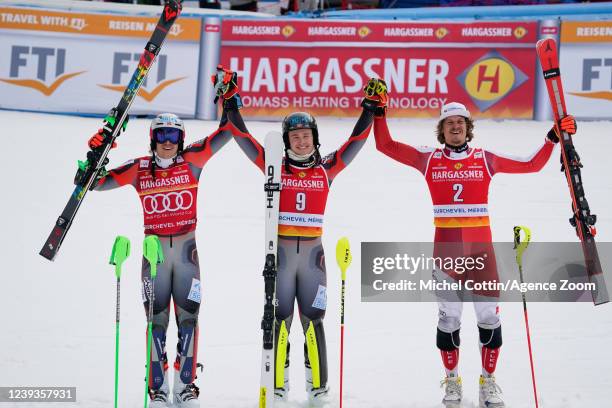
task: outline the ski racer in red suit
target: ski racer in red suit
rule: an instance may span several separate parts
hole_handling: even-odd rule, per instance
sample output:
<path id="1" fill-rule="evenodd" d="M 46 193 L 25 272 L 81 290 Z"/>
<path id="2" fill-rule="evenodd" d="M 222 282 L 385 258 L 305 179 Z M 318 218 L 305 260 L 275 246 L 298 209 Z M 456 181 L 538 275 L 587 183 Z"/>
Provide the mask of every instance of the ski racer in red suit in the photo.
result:
<path id="1" fill-rule="evenodd" d="M 301 325 L 306 338 L 304 349 L 306 372 L 306 387 L 311 405 L 323 404 L 328 399 L 328 366 L 323 321 L 327 304 L 326 285 L 326 270 L 321 239 L 325 209 L 330 187 L 338 174 L 353 160 L 365 143 L 370 132 L 374 112 L 386 104 L 385 94 L 381 91 L 379 82 L 373 78 L 365 88 L 366 96 L 362 103 L 364 109 L 347 141 L 335 151 L 322 157 L 319 152 L 319 131 L 314 117 L 304 112 L 291 113 L 283 121 L 282 126 L 285 155 L 281 178 L 282 186 L 280 197 L 278 235 L 278 271 L 276 283 L 276 296 L 278 303 L 275 309 L 275 400 L 287 401 L 289 388 L 289 344 L 287 340 L 294 313 L 294 305 L 297 300 Z M 249 159 L 263 172 L 265 161 L 265 153 L 263 147 L 248 131 L 239 112 L 235 74 L 225 69 L 227 84 L 218 90 L 229 118 L 234 138 Z"/>
<path id="2" fill-rule="evenodd" d="M 198 183 L 204 164 L 232 138 L 226 114 L 222 115 L 219 128 L 209 136 L 184 148 L 185 128 L 182 120 L 172 113 L 163 113 L 154 118 L 150 127 L 150 141 L 151 155 L 137 158 L 103 174 L 95 189 L 101 192 L 128 185 L 133 186 L 140 198 L 143 210 L 145 235 L 153 234 L 159 236 L 166 262 L 159 264 L 155 280 L 152 330 L 153 342 L 149 380 L 150 408 L 165 407 L 174 400 L 175 406 L 186 407 L 199 407 L 198 397 L 199 389 L 194 383 L 196 376 L 198 340 L 198 317 L 201 298 L 201 289 L 199 263 L 195 238 Z M 170 301 L 172 297 L 178 330 L 177 356 L 174 365 L 174 384 L 171 395 L 167 373 L 168 363 L 165 345 L 170 313 Z M 143 298 L 145 313 L 148 309 L 150 281 L 150 264 L 143 258 L 142 268 Z M 102 145 L 104 137 L 101 131 L 90 139 L 89 147 L 94 150 Z"/>
<path id="3" fill-rule="evenodd" d="M 557 125 L 550 130 L 542 145 L 528 158 L 514 158 L 467 145 L 472 141 L 474 124 L 470 114 L 463 104 L 452 102 L 442 107 L 437 128 L 437 139 L 443 146 L 438 148 L 426 147 L 415 147 L 395 141 L 391 138 L 384 114 L 374 119 L 374 132 L 377 149 L 388 156 L 419 171 L 425 178 L 433 201 L 435 233 L 433 257 L 484 256 L 486 261 L 484 270 L 460 274 L 453 270 L 434 269 L 433 276 L 436 281 L 456 281 L 466 279 L 488 281 L 498 278 L 489 223 L 488 204 L 489 183 L 494 175 L 500 173 L 524 173 L 537 172 L 548 162 L 555 145 L 559 141 Z M 505 407 L 500 388 L 495 382 L 494 373 L 502 342 L 501 324 L 498 312 L 498 291 L 474 291 L 473 296 L 478 325 L 482 362 L 479 402 L 481 407 L 492 408 Z M 437 292 L 439 311 L 437 330 L 437 346 L 440 350 L 446 373 L 444 404 L 450 407 L 458 407 L 462 397 L 461 378 L 458 374 L 458 365 L 460 338 L 459 334 L 463 304 L 459 293 Z M 567 116 L 558 125 L 562 129 L 573 135 L 577 127 L 572 116 Z"/>

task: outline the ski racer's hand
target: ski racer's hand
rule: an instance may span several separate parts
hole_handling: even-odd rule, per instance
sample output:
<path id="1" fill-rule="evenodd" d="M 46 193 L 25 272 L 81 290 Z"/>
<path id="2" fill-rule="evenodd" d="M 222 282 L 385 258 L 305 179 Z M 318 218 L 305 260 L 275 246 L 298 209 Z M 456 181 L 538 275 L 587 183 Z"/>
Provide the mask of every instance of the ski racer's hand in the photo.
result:
<path id="1" fill-rule="evenodd" d="M 576 133 L 577 127 L 576 121 L 572 115 L 568 115 L 563 118 L 548 132 L 547 136 L 552 142 L 557 143 L 559 142 L 560 138 L 561 131 L 564 131 L 572 135 Z"/>
<path id="2" fill-rule="evenodd" d="M 89 172 L 90 168 L 89 160 L 81 161 L 79 159 L 78 164 L 77 172 L 74 179 L 74 185 L 82 185 L 85 183 L 87 174 Z M 108 172 L 104 166 L 97 175 L 95 181 L 91 184 L 90 190 L 93 190 L 99 183 L 101 179 L 107 176 L 109 172 Z M 106 159 L 104 164 L 108 163 L 108 159 Z"/>
<path id="3" fill-rule="evenodd" d="M 365 97 L 362 101 L 361 106 L 366 110 L 372 111 L 377 116 L 384 116 L 386 111 L 388 101 L 387 88 L 385 81 L 377 78 L 370 78 L 370 79 L 364 88 Z"/>
<path id="4" fill-rule="evenodd" d="M 99 129 L 98 132 L 91 137 L 88 142 L 88 145 L 91 150 L 94 150 L 100 148 L 104 143 L 105 137 L 103 129 Z M 111 148 L 115 148 L 117 147 L 117 143 L 113 141 Z"/>
<path id="5" fill-rule="evenodd" d="M 211 76 L 211 80 L 214 86 L 215 94 L 215 98 L 214 102 L 216 103 L 219 98 L 222 98 L 225 102 L 235 96 L 238 92 L 238 78 L 237 74 L 229 69 L 224 68 L 222 65 L 218 65 L 216 73 Z"/>

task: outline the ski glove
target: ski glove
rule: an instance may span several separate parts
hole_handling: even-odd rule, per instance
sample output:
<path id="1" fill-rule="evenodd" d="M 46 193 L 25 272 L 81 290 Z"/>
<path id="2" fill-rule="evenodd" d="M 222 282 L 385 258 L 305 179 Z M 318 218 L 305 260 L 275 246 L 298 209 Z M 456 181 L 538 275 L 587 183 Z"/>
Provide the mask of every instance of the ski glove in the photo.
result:
<path id="1" fill-rule="evenodd" d="M 381 117 L 385 115 L 388 101 L 387 88 L 385 81 L 381 79 L 374 78 L 370 78 L 367 84 L 364 88 L 365 97 L 362 101 L 361 106 L 366 110 L 373 112 L 375 116 Z"/>
<path id="2" fill-rule="evenodd" d="M 87 174 L 90 170 L 89 160 L 81 161 L 79 159 L 78 164 L 77 172 L 74 179 L 74 185 L 81 185 L 85 182 Z M 100 180 L 108 175 L 108 172 L 104 166 L 103 166 L 97 175 L 95 181 L 91 184 L 90 190 L 92 190 L 98 185 Z M 105 159 L 104 164 L 108 164 L 108 159 Z"/>
<path id="3" fill-rule="evenodd" d="M 102 129 L 98 129 L 98 132 L 91 137 L 88 142 L 88 147 L 92 150 L 98 149 L 104 145 L 104 141 L 106 137 L 104 134 L 104 130 Z M 114 140 L 111 148 L 117 148 L 117 144 Z"/>
<path id="4" fill-rule="evenodd" d="M 577 127 L 576 121 L 572 115 L 568 115 L 563 118 L 548 132 L 547 137 L 550 140 L 555 143 L 558 143 L 560 139 L 559 139 L 561 131 L 564 131 L 572 135 L 576 133 Z"/>
<path id="5" fill-rule="evenodd" d="M 211 76 L 211 80 L 214 86 L 215 94 L 214 103 L 217 103 L 218 99 L 222 97 L 223 103 L 223 107 L 229 109 L 239 109 L 243 106 L 238 92 L 238 77 L 236 73 L 223 67 L 224 66 L 218 64 L 216 73 Z"/>

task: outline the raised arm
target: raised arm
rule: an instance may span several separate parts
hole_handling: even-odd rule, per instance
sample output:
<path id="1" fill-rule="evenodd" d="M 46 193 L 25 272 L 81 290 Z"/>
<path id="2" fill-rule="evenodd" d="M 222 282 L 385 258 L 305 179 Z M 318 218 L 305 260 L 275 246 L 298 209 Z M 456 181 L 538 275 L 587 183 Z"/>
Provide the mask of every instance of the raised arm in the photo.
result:
<path id="1" fill-rule="evenodd" d="M 222 122 L 225 120 L 224 128 L 228 130 L 234 138 L 240 148 L 253 163 L 263 172 L 265 163 L 265 152 L 263 147 L 249 132 L 239 111 L 242 106 L 241 98 L 238 92 L 237 78 L 237 74 L 218 65 L 217 73 L 213 78 L 217 92 L 217 96 L 221 101 L 223 107 L 224 117 L 222 117 Z"/>
<path id="2" fill-rule="evenodd" d="M 524 158 L 501 154 L 485 151 L 486 162 L 492 176 L 497 173 L 531 173 L 540 171 L 548 161 L 554 148 L 555 144 L 547 138 L 544 143 L 534 153 L 529 156 Z"/>
<path id="3" fill-rule="evenodd" d="M 348 140 L 344 142 L 340 148 L 324 157 L 321 163 L 326 170 L 330 185 L 333 180 L 342 170 L 348 166 L 359 152 L 365 143 L 370 133 L 374 116 L 374 112 L 364 108 Z"/>
<path id="4" fill-rule="evenodd" d="M 208 136 L 187 146 L 182 153 L 184 159 L 196 167 L 201 169 L 211 157 L 221 149 L 232 137 L 232 132 L 227 120 L 227 114 L 224 109 L 218 129 Z"/>
<path id="5" fill-rule="evenodd" d="M 131 160 L 114 169 L 110 170 L 107 174 L 100 178 L 94 190 L 103 191 L 111 190 L 122 186 L 129 185 L 136 187 L 139 160 Z"/>
<path id="6" fill-rule="evenodd" d="M 385 116 L 374 118 L 374 133 L 376 144 L 376 148 L 381 152 L 393 159 L 399 162 L 415 168 L 423 174 L 425 174 L 428 161 L 431 155 L 436 149 L 428 147 L 420 147 L 416 148 L 407 144 L 398 142 L 392 139 L 388 127 Z"/>
<path id="7" fill-rule="evenodd" d="M 576 130 L 576 122 L 572 116 L 566 116 L 559 124 L 554 126 L 548 133 L 543 144 L 531 155 L 525 158 L 516 157 L 489 152 L 485 153 L 487 165 L 492 176 L 497 173 L 528 173 L 537 172 L 541 170 L 550 158 L 555 145 L 558 141 L 559 128 L 571 134 L 575 134 Z"/>
<path id="8" fill-rule="evenodd" d="M 114 189 L 128 184 L 136 186 L 138 166 L 139 161 L 136 159 L 129 161 L 114 169 L 108 171 L 104 168 L 100 171 L 95 182 L 94 190 L 103 191 Z M 94 154 L 97 149 L 103 148 L 105 141 L 105 135 L 103 129 L 99 129 L 98 132 L 91 137 L 88 142 L 88 146 Z M 79 162 L 79 167 L 76 173 L 74 183 L 79 184 L 82 177 L 86 174 L 89 167 L 88 161 L 84 162 Z M 117 144 L 114 141 L 110 149 L 116 148 Z M 123 130 L 125 132 L 125 124 Z"/>
<path id="9" fill-rule="evenodd" d="M 373 123 L 374 117 L 381 117 L 385 115 L 388 100 L 386 83 L 382 79 L 370 78 L 364 89 L 364 98 L 361 104 L 363 110 L 357 122 L 349 139 L 337 150 L 322 159 L 322 164 L 327 170 L 330 184 L 338 173 L 344 169 L 354 158 L 364 145 L 370 132 Z"/>

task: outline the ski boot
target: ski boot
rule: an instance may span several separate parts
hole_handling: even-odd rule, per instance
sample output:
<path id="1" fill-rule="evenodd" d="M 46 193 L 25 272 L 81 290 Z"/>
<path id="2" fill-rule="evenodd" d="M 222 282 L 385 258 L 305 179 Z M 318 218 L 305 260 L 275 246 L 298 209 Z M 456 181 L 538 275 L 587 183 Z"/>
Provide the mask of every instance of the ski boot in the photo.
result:
<path id="1" fill-rule="evenodd" d="M 312 369 L 308 366 L 306 366 L 306 391 L 308 395 L 308 407 L 326 407 L 330 403 L 329 392 L 329 387 L 326 385 L 321 385 L 320 387 L 316 388 L 313 387 Z"/>
<path id="2" fill-rule="evenodd" d="M 149 388 L 149 396 L 150 400 L 149 407 L 152 408 L 166 408 L 172 406 L 172 399 L 169 393 L 169 387 L 167 379 L 167 369 L 164 372 L 164 379 L 162 385 L 157 389 Z"/>
<path id="3" fill-rule="evenodd" d="M 180 373 L 175 369 L 174 376 L 173 394 L 174 398 L 174 407 L 189 408 L 199 408 L 200 404 L 198 399 L 199 395 L 199 389 L 196 385 L 192 383 L 186 384 L 183 383 L 180 377 Z"/>
<path id="4" fill-rule="evenodd" d="M 485 377 L 481 375 L 479 382 L 480 386 L 479 399 L 479 404 L 480 408 L 504 408 L 505 406 L 504 402 L 502 398 L 502 393 L 501 388 L 497 385 L 493 376 Z"/>
<path id="5" fill-rule="evenodd" d="M 284 372 L 284 383 L 283 387 L 274 389 L 274 398 L 276 402 L 284 402 L 288 401 L 288 394 L 290 389 L 289 382 L 289 367 L 285 365 Z"/>
<path id="6" fill-rule="evenodd" d="M 440 386 L 445 386 L 445 394 L 442 401 L 443 405 L 448 408 L 457 408 L 461 406 L 462 392 L 462 382 L 461 377 L 446 377 L 443 381 L 442 379 Z"/>

